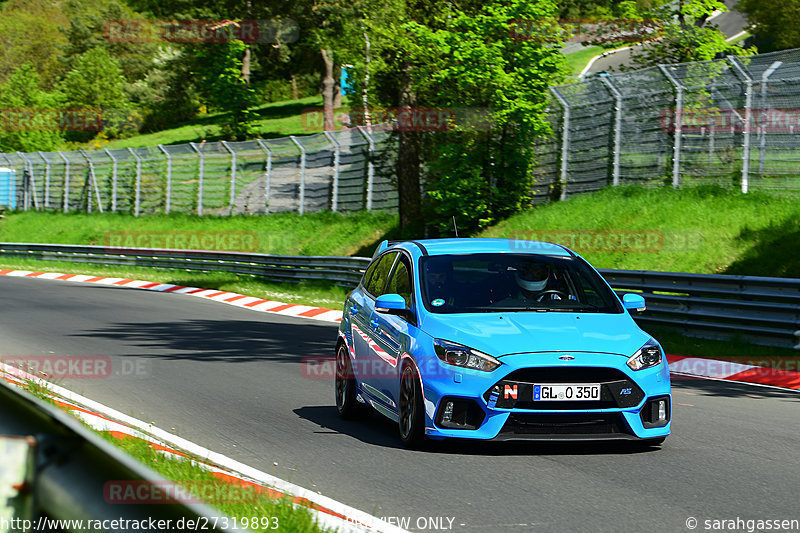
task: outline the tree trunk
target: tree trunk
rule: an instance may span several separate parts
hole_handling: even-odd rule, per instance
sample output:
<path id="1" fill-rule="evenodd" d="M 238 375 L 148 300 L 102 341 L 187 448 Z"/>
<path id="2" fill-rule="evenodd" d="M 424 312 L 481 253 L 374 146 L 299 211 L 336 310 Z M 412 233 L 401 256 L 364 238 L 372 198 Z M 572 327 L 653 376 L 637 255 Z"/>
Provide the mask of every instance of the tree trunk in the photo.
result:
<path id="1" fill-rule="evenodd" d="M 341 75 L 334 77 L 334 96 L 333 105 L 334 109 L 339 109 L 342 105 L 342 96 L 341 79 Z"/>
<path id="2" fill-rule="evenodd" d="M 251 45 L 246 43 L 246 46 L 243 59 L 242 58 L 241 76 L 245 83 L 249 85 L 251 73 Z M 245 6 L 244 19 L 249 19 L 251 16 L 252 4 L 252 0 L 246 0 Z"/>
<path id="3" fill-rule="evenodd" d="M 334 131 L 334 89 L 335 81 L 333 77 L 333 59 L 331 50 L 320 49 L 323 60 L 325 71 L 323 81 L 323 97 L 324 131 Z"/>
<path id="4" fill-rule="evenodd" d="M 299 95 L 296 78 L 294 74 L 290 74 L 292 100 L 296 100 L 299 99 Z"/>
<path id="5" fill-rule="evenodd" d="M 420 159 L 421 141 L 420 132 L 402 128 L 398 133 L 399 138 L 396 168 L 398 183 L 400 230 L 407 228 L 420 218 L 421 212 L 420 183 Z M 402 85 L 399 98 L 399 108 L 414 108 L 417 104 L 416 94 L 411 86 L 410 72 L 411 66 L 406 64 L 403 72 Z"/>
<path id="6" fill-rule="evenodd" d="M 251 66 L 251 48 L 248 44 L 245 49 L 244 55 L 242 60 L 241 75 L 242 78 L 246 84 L 250 84 Z"/>

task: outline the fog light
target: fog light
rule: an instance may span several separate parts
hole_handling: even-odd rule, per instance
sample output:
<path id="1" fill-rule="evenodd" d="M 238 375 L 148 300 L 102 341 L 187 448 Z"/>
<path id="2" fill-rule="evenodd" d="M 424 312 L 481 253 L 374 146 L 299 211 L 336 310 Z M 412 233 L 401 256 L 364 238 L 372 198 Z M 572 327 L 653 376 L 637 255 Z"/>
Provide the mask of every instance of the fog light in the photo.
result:
<path id="1" fill-rule="evenodd" d="M 666 401 L 664 400 L 659 400 L 658 405 L 658 422 L 662 422 L 666 420 Z"/>
<path id="2" fill-rule="evenodd" d="M 670 398 L 666 396 L 652 399 L 647 402 L 640 412 L 640 416 L 644 427 L 646 428 L 665 427 L 670 421 Z"/>
<path id="3" fill-rule="evenodd" d="M 452 421 L 453 409 L 453 402 L 451 401 L 447 401 L 445 407 L 442 417 L 442 421 L 446 422 L 450 422 Z"/>

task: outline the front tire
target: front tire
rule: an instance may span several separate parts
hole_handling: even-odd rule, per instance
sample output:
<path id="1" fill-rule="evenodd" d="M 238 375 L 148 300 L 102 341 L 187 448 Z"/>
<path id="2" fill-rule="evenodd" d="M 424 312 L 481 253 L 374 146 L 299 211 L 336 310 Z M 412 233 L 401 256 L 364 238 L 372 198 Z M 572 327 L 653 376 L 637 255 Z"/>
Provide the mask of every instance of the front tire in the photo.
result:
<path id="1" fill-rule="evenodd" d="M 424 440 L 425 420 L 422 391 L 419 376 L 410 363 L 403 367 L 401 377 L 399 403 L 399 425 L 400 437 L 405 446 L 412 448 L 420 446 Z"/>
<path id="2" fill-rule="evenodd" d="M 359 406 L 356 397 L 356 384 L 350 361 L 348 350 L 345 343 L 341 343 L 338 348 L 336 354 L 335 389 L 337 411 L 340 417 L 344 419 L 354 419 L 359 413 Z"/>

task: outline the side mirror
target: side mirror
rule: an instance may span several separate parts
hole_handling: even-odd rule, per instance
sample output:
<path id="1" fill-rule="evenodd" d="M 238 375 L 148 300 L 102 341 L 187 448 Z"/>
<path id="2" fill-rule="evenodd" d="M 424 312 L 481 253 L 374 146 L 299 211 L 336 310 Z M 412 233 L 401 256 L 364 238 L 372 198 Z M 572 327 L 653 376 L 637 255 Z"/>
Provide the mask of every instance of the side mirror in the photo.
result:
<path id="1" fill-rule="evenodd" d="M 376 299 L 375 306 L 375 311 L 380 313 L 400 315 L 404 315 L 407 310 L 406 302 L 404 298 L 398 294 L 383 294 Z"/>
<path id="2" fill-rule="evenodd" d="M 645 301 L 644 297 L 639 294 L 635 293 L 626 293 L 623 297 L 623 305 L 627 310 L 632 311 L 636 311 L 640 312 L 645 311 L 646 307 Z"/>

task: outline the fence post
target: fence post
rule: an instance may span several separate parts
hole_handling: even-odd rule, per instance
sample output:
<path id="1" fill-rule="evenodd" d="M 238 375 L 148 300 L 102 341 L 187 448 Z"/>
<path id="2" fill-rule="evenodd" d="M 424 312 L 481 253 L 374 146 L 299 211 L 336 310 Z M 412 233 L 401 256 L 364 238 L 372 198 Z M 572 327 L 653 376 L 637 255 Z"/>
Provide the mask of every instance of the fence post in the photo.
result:
<path id="1" fill-rule="evenodd" d="M 38 209 L 38 202 L 36 197 L 35 184 L 35 180 L 32 161 L 24 153 L 17 151 L 17 155 L 23 160 L 25 169 L 23 173 L 27 175 L 27 179 L 23 182 L 23 202 L 24 210 L 29 211 L 31 200 L 35 209 Z"/>
<path id="2" fill-rule="evenodd" d="M 613 186 L 618 186 L 620 182 L 620 162 L 621 140 L 621 128 L 623 105 L 621 92 L 617 88 L 608 74 L 600 76 L 600 80 L 604 83 L 615 99 L 615 116 L 613 129 L 614 133 L 612 160 L 612 182 Z"/>
<path id="3" fill-rule="evenodd" d="M 337 212 L 338 206 L 339 171 L 340 165 L 340 144 L 330 131 L 324 131 L 325 135 L 334 147 L 334 164 L 332 188 L 332 192 L 331 207 L 333 212 Z"/>
<path id="4" fill-rule="evenodd" d="M 672 182 L 674 189 L 680 186 L 681 149 L 682 141 L 683 105 L 684 87 L 680 81 L 670 72 L 668 67 L 664 65 L 658 65 L 659 69 L 675 88 L 676 92 L 675 100 L 676 104 L 674 123 L 673 163 L 673 177 Z"/>
<path id="5" fill-rule="evenodd" d="M 128 151 L 136 158 L 136 172 L 135 191 L 135 195 L 134 216 L 138 217 L 140 213 L 140 203 L 141 181 L 141 160 L 139 156 L 129 146 Z"/>
<path id="6" fill-rule="evenodd" d="M 44 156 L 43 151 L 38 151 L 37 153 L 44 163 L 45 165 L 45 171 L 44 194 L 44 208 L 49 208 L 49 200 L 50 178 L 50 164 L 48 160 Z"/>
<path id="7" fill-rule="evenodd" d="M 203 211 L 203 194 L 204 172 L 204 153 L 198 147 L 195 143 L 191 142 L 190 144 L 194 150 L 198 153 L 200 158 L 199 163 L 198 193 L 197 214 L 201 216 Z"/>
<path id="8" fill-rule="evenodd" d="M 265 177 L 265 214 L 269 214 L 270 192 L 271 179 L 272 161 L 272 152 L 268 145 L 262 139 L 257 139 L 256 141 L 262 149 L 266 152 L 267 156 L 265 167 L 266 176 Z"/>
<path id="9" fill-rule="evenodd" d="M 104 151 L 111 160 L 112 162 L 112 187 L 111 210 L 112 212 L 116 212 L 117 208 L 117 199 L 118 177 L 118 162 L 109 149 L 104 149 Z"/>
<path id="10" fill-rule="evenodd" d="M 570 107 L 567 101 L 556 87 L 550 87 L 551 91 L 557 100 L 561 105 L 563 109 L 562 128 L 562 139 L 560 169 L 560 179 L 561 189 L 560 200 L 565 200 L 567 197 L 567 182 L 568 170 L 569 148 Z"/>
<path id="11" fill-rule="evenodd" d="M 89 167 L 89 177 L 87 205 L 87 212 L 91 213 L 92 209 L 91 205 L 92 203 L 92 186 L 94 186 L 94 191 L 99 212 L 102 213 L 103 211 L 100 195 L 99 188 L 97 184 L 93 161 L 92 162 L 85 150 L 81 149 L 80 152 L 86 160 Z"/>
<path id="12" fill-rule="evenodd" d="M 367 167 L 368 171 L 367 178 L 366 210 L 372 210 L 374 187 L 374 161 L 373 163 L 375 146 L 374 140 L 372 137 L 363 126 L 357 126 L 357 129 L 368 142 L 368 154 Z"/>
<path id="13" fill-rule="evenodd" d="M 227 141 L 222 140 L 221 143 L 231 154 L 231 176 L 230 199 L 230 215 L 232 215 L 234 209 L 236 188 L 237 158 L 235 151 L 231 148 Z"/>
<path id="14" fill-rule="evenodd" d="M 780 61 L 774 61 L 763 73 L 761 79 L 761 103 L 760 107 L 761 137 L 759 156 L 759 177 L 763 176 L 766 143 L 767 109 L 767 87 L 769 77 L 784 63 Z"/>
<path id="15" fill-rule="evenodd" d="M 290 136 L 291 141 L 297 146 L 300 151 L 300 177 L 299 200 L 299 204 L 298 211 L 301 216 L 304 212 L 305 188 L 306 155 L 305 149 L 295 136 Z"/>
<path id="16" fill-rule="evenodd" d="M 171 198 L 172 164 L 172 159 L 169 153 L 162 144 L 158 144 L 158 148 L 164 153 L 167 160 L 166 192 L 165 207 L 165 214 L 169 214 L 171 209 Z"/>
<path id="17" fill-rule="evenodd" d="M 741 63 L 739 59 L 733 56 L 728 56 L 728 60 L 745 83 L 745 113 L 743 131 L 742 166 L 741 187 L 742 193 L 747 193 L 749 189 L 750 148 L 750 138 L 752 107 L 752 78 Z"/>
<path id="18" fill-rule="evenodd" d="M 68 159 L 64 156 L 63 152 L 57 151 L 58 155 L 64 160 L 65 164 L 64 182 L 63 201 L 63 212 L 68 212 L 69 208 L 69 179 L 70 163 Z"/>

